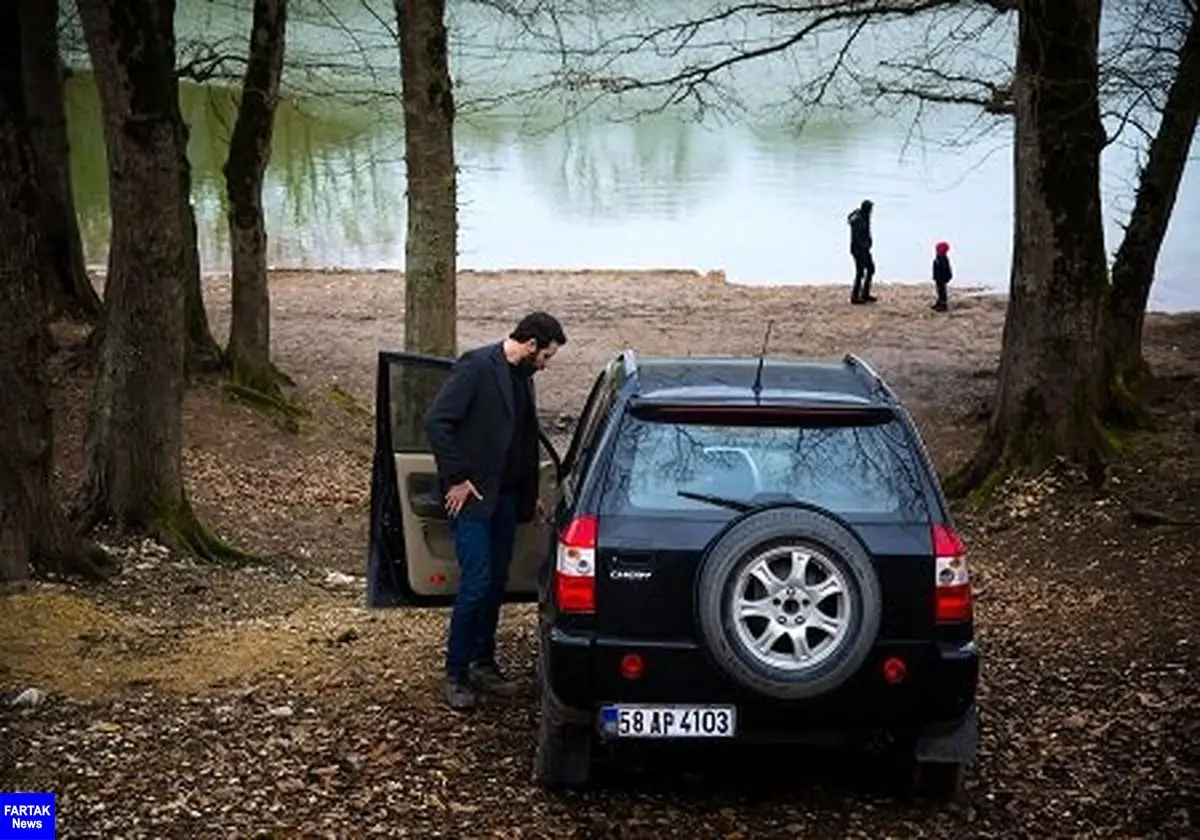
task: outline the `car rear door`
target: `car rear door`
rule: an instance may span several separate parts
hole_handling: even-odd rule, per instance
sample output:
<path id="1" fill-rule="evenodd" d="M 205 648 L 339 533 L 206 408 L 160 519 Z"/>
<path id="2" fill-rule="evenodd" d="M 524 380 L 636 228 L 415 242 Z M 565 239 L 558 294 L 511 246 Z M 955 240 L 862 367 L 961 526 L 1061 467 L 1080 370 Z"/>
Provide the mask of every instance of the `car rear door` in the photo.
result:
<path id="1" fill-rule="evenodd" d="M 451 522 L 445 513 L 433 455 L 423 429 L 426 411 L 453 367 L 452 359 L 412 353 L 384 351 L 378 357 L 367 579 L 367 603 L 375 607 L 451 605 L 459 583 Z M 553 545 L 551 526 L 535 515 L 534 521 L 519 525 L 507 590 L 507 602 L 535 600 L 539 566 L 548 559 Z M 538 430 L 544 454 L 540 467 L 540 497 L 546 510 L 553 510 L 558 484 L 559 459 L 548 439 Z"/>
<path id="2" fill-rule="evenodd" d="M 883 638 L 928 638 L 931 628 L 933 564 L 926 486 L 904 431 L 890 409 L 794 406 L 772 409 L 755 406 L 674 405 L 649 403 L 633 406 L 613 447 L 600 505 L 600 544 L 596 582 L 597 631 L 627 637 L 686 638 L 695 632 L 695 588 L 700 561 L 712 540 L 738 514 L 702 497 L 750 502 L 761 491 L 767 504 L 774 493 L 830 512 L 854 531 L 875 561 L 884 595 Z M 681 497 L 680 491 L 699 493 L 700 498 Z"/>

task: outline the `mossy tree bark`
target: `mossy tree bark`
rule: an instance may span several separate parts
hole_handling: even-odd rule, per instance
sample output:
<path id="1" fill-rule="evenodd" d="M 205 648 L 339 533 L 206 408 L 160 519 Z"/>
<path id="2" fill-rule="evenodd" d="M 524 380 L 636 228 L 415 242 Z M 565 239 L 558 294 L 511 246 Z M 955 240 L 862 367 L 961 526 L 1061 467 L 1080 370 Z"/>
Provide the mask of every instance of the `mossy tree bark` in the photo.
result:
<path id="1" fill-rule="evenodd" d="M 1139 394 L 1141 385 L 1150 370 L 1142 355 L 1142 339 L 1147 303 L 1157 261 L 1170 221 L 1200 114 L 1200 14 L 1189 7 L 1191 19 L 1179 55 L 1178 66 L 1163 109 L 1159 126 L 1149 147 L 1145 164 L 1141 171 L 1133 211 L 1113 263 L 1109 313 L 1109 337 L 1106 343 L 1107 376 L 1113 395 L 1110 418 L 1123 423 L 1138 423 L 1143 415 Z"/>
<path id="2" fill-rule="evenodd" d="M 444 20 L 445 0 L 395 0 L 400 45 L 407 193 L 407 230 L 405 264 L 406 293 L 405 348 L 444 357 L 456 354 L 456 233 L 456 170 L 453 141 L 454 101 L 448 62 L 447 38 Z"/>
<path id="3" fill-rule="evenodd" d="M 194 225 L 187 194 L 188 174 L 175 77 L 174 0 L 79 0 L 79 10 L 101 100 L 109 175 L 111 230 L 104 329 L 86 444 L 86 472 L 83 510 L 86 525 L 107 521 L 122 529 L 146 530 L 175 545 L 210 559 L 225 555 L 229 549 L 205 530 L 196 519 L 185 494 L 182 473 L 182 404 L 186 378 L 186 292 L 194 249 Z"/>
<path id="4" fill-rule="evenodd" d="M 21 32 L 21 55 L 23 86 L 40 186 L 42 257 L 46 264 L 47 297 L 52 310 L 86 322 L 98 322 L 102 311 L 102 301 L 87 274 L 72 191 L 69 160 L 69 146 L 64 101 L 63 72 L 58 45 L 58 0 L 18 0 L 17 7 Z"/>
<path id="5" fill-rule="evenodd" d="M 34 109 L 28 109 L 21 60 L 28 55 L 23 43 L 27 30 L 18 24 L 16 4 L 0 4 L 0 240 L 6 244 L 0 250 L 0 394 L 0 495 L 0 581 L 25 578 L 31 567 L 98 578 L 111 570 L 106 554 L 77 536 L 55 496 L 53 473 L 53 422 L 48 402 L 46 377 L 50 343 L 47 300 L 50 284 L 41 237 L 43 225 L 43 195 L 33 137 Z"/>
<path id="6" fill-rule="evenodd" d="M 1018 58 L 1015 85 L 1015 211 L 1013 261 L 996 396 L 984 439 L 971 461 L 947 482 L 950 493 L 959 494 L 981 487 L 1010 472 L 1040 469 L 1059 456 L 1086 466 L 1094 481 L 1102 478 L 1106 439 L 1099 418 L 1107 402 L 1101 351 L 1108 283 L 1100 201 L 1099 168 L 1104 136 L 1099 115 L 1097 58 L 1100 0 L 1023 0 L 1019 4 Z"/>
<path id="7" fill-rule="evenodd" d="M 224 172 L 229 203 L 228 217 L 232 257 L 232 308 L 230 337 L 225 358 L 233 383 L 278 400 L 282 399 L 281 384 L 291 384 L 272 363 L 270 352 L 270 303 L 266 255 L 267 239 L 262 202 L 263 179 L 270 157 L 275 112 L 279 97 L 286 38 L 287 0 L 255 0 L 247 69 Z"/>

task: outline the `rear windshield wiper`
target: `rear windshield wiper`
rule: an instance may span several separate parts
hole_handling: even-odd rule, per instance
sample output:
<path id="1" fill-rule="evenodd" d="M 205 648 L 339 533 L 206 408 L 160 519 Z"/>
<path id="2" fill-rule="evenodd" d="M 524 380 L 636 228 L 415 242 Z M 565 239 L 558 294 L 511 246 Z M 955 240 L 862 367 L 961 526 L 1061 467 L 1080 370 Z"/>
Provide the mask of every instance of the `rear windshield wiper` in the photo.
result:
<path id="1" fill-rule="evenodd" d="M 677 495 L 684 498 L 707 503 L 733 510 L 740 513 L 750 512 L 761 506 L 760 504 L 744 500 L 733 499 L 719 496 L 682 490 L 678 490 Z"/>
<path id="2" fill-rule="evenodd" d="M 677 490 L 677 496 L 703 502 L 733 510 L 740 513 L 745 513 L 780 504 L 796 503 L 798 500 L 790 494 L 765 492 L 757 494 L 752 500 L 736 499 L 714 495 L 683 490 Z"/>

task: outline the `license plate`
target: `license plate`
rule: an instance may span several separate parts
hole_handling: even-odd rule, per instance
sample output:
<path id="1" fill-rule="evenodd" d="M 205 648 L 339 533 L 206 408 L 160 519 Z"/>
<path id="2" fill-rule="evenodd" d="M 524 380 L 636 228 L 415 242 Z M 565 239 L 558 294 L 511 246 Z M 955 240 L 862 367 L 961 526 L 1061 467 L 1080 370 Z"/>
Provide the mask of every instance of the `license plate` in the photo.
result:
<path id="1" fill-rule="evenodd" d="M 601 729 L 603 734 L 613 737 L 638 738 L 725 738 L 734 737 L 736 733 L 736 708 L 732 706 L 682 705 L 607 705 L 601 708 Z"/>

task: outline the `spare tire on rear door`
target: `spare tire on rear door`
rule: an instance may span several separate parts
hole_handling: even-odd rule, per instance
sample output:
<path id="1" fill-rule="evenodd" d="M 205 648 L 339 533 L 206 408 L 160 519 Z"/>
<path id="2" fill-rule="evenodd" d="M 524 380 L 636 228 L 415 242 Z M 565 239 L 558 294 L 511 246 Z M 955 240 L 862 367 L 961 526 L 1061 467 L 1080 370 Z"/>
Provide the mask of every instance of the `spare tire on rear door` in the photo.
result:
<path id="1" fill-rule="evenodd" d="M 788 506 L 769 508 L 747 514 L 720 534 L 706 551 L 697 580 L 696 611 L 703 640 L 718 665 L 736 682 L 765 696 L 783 700 L 809 699 L 832 691 L 859 669 L 874 644 L 880 623 L 881 591 L 872 562 L 857 537 L 840 521 L 814 507 Z"/>

